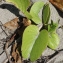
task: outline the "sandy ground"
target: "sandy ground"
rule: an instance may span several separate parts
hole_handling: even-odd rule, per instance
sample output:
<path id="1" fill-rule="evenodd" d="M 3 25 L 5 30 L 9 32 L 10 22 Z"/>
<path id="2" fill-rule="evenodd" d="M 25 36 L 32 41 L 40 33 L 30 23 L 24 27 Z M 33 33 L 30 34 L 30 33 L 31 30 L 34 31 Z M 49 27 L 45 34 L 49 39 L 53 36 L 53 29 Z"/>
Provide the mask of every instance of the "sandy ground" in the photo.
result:
<path id="1" fill-rule="evenodd" d="M 3 24 L 11 20 L 16 17 L 19 17 L 21 13 L 21 15 L 23 15 L 14 5 L 10 4 L 7 3 L 2 1 L 1 3 L 0 1 L 0 20 L 2 23 Z M 59 26 L 62 26 L 63 24 L 63 12 L 61 12 L 49 3 L 50 4 L 51 14 L 50 21 L 51 19 L 54 20 L 55 23 L 58 19 L 60 19 L 59 24 Z M 57 53 L 59 54 L 54 57 L 49 61 L 46 63 L 63 63 L 63 58 L 62 60 L 63 56 L 63 51 L 59 52 L 61 53 Z M 60 38 L 60 43 L 57 49 L 58 50 L 59 50 L 63 49 L 63 29 L 62 28 L 58 28 L 57 31 L 58 34 Z M 51 55 L 51 54 L 55 53 L 55 51 L 48 48 L 47 48 L 43 54 L 43 56 Z M 6 54 L 4 53 L 1 55 L 0 56 L 0 63 L 3 63 L 3 60 L 6 58 Z M 44 1 L 45 3 L 49 0 L 38 0 L 40 1 Z M 3 33 L 1 36 L 0 34 L 0 38 L 2 35 L 5 39 L 7 37 L 4 37 L 4 35 Z M 31 0 L 34 2 L 39 1 L 37 0 Z M 1 54 L 1 51 L 4 49 L 0 48 L 0 52 Z M 41 11 L 39 15 L 41 16 Z M 10 53 L 10 49 L 9 47 L 9 51 Z M 0 31 L 1 33 L 1 28 Z M 1 45 L 0 44 L 0 46 L 1 46 Z"/>

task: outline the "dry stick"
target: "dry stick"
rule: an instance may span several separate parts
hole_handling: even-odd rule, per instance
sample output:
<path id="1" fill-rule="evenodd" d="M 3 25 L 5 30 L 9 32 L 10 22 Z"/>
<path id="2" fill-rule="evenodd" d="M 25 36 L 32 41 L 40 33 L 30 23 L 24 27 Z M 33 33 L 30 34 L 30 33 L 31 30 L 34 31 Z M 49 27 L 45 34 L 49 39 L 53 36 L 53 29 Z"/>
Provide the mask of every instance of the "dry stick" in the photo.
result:
<path id="1" fill-rule="evenodd" d="M 8 54 L 7 50 L 9 43 L 8 41 L 5 46 L 5 52 L 8 59 L 10 63 L 12 63 L 10 59 L 10 55 Z"/>
<path id="2" fill-rule="evenodd" d="M 7 63 L 8 61 L 8 59 L 6 59 L 1 63 Z M 11 55 L 10 58 L 12 58 Z"/>
<path id="3" fill-rule="evenodd" d="M 11 39 L 5 44 L 5 52 L 10 63 L 12 63 L 11 59 L 10 61 L 10 56 L 7 51 L 8 47 L 11 42 L 13 42 L 14 38 L 16 34 L 14 35 L 13 35 Z"/>

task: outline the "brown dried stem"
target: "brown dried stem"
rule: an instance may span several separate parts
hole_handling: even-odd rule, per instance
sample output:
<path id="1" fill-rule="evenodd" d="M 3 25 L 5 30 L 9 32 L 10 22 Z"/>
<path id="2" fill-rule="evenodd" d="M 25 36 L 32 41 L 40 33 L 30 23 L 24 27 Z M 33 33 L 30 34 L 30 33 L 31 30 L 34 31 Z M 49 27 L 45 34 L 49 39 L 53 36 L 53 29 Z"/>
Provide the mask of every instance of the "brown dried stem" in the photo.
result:
<path id="1" fill-rule="evenodd" d="M 10 59 L 10 56 L 7 50 L 10 43 L 13 42 L 15 35 L 8 41 L 7 42 L 5 45 L 5 52 L 10 63 L 12 63 Z"/>

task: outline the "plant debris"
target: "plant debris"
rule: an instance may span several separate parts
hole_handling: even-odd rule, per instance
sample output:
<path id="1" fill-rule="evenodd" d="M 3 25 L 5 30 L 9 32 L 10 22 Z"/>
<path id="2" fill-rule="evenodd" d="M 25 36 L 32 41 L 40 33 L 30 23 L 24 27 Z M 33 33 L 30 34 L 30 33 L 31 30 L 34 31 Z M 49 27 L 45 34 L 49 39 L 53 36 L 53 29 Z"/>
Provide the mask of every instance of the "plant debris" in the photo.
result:
<path id="1" fill-rule="evenodd" d="M 12 63 L 12 61 L 15 61 L 13 63 L 23 63 L 21 62 L 21 57 L 18 51 L 17 43 L 14 41 L 17 40 L 17 38 L 15 38 L 16 36 L 19 38 L 21 36 L 21 34 L 19 36 L 17 36 L 17 32 L 19 34 L 19 31 L 21 33 L 21 32 L 23 33 L 24 29 L 26 28 L 26 26 L 29 26 L 31 24 L 31 21 L 26 18 L 23 18 L 23 21 L 19 23 L 19 18 L 14 18 L 14 19 L 12 19 L 12 20 L 4 24 L 1 23 L 1 28 L 4 28 L 2 29 L 5 33 L 7 35 L 4 42 L 5 42 L 5 48 L 4 51 L 5 51 L 7 58 L 7 60 L 5 62 L 8 62 L 9 61 L 10 63 Z M 8 52 L 8 48 L 9 46 L 12 45 L 12 49 L 11 49 L 12 53 L 11 52 L 10 53 Z M 23 24 L 23 26 L 21 27 L 21 24 Z M 2 27 L 2 26 L 4 26 Z M 21 23 L 21 24 L 20 23 Z M 10 37 L 9 37 L 10 36 Z M 3 38 L 2 38 L 3 39 Z M 4 46 L 3 46 L 4 47 Z M 16 47 L 17 47 L 17 48 Z M 11 53 L 11 54 L 10 54 Z M 13 58 L 13 59 L 12 58 Z M 11 59 L 12 59 L 12 60 Z"/>
<path id="2" fill-rule="evenodd" d="M 15 18 L 10 21 L 4 24 L 4 27 L 8 28 L 8 29 L 16 31 L 15 30 L 20 26 L 18 25 L 19 19 L 20 18 Z"/>
<path id="3" fill-rule="evenodd" d="M 19 53 L 17 48 L 17 44 L 16 41 L 13 45 L 12 54 L 11 55 L 14 60 L 13 63 L 22 63 L 20 54 Z"/>
<path id="4" fill-rule="evenodd" d="M 63 12 L 63 0 L 49 0 L 52 4 L 58 8 Z"/>
<path id="5" fill-rule="evenodd" d="M 10 56 L 8 52 L 8 47 L 11 42 L 13 42 L 15 35 L 11 38 L 11 39 L 6 42 L 5 47 L 5 52 L 10 63 L 11 63 Z"/>
<path id="6" fill-rule="evenodd" d="M 31 21 L 26 18 L 23 18 L 23 22 L 24 26 L 28 26 L 31 25 Z"/>
<path id="7" fill-rule="evenodd" d="M 13 63 L 22 63 L 22 60 L 20 54 L 19 54 L 16 41 L 15 42 L 12 46 L 12 50 L 10 51 L 12 51 L 10 56 L 7 51 L 6 49 L 6 53 L 8 57 L 9 58 L 5 60 L 4 63 L 8 63 L 6 62 Z M 8 47 L 8 42 L 7 45 Z"/>

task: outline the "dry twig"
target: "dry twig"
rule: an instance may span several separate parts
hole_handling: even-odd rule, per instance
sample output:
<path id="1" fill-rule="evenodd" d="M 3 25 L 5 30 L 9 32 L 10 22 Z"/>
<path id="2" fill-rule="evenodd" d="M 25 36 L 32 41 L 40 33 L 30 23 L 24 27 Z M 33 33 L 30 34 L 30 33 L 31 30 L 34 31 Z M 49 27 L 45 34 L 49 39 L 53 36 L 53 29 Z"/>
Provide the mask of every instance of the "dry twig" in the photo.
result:
<path id="1" fill-rule="evenodd" d="M 7 50 L 10 43 L 13 42 L 15 35 L 9 40 L 8 40 L 6 44 L 5 45 L 5 52 L 10 63 L 12 63 L 10 59 L 10 56 Z"/>

